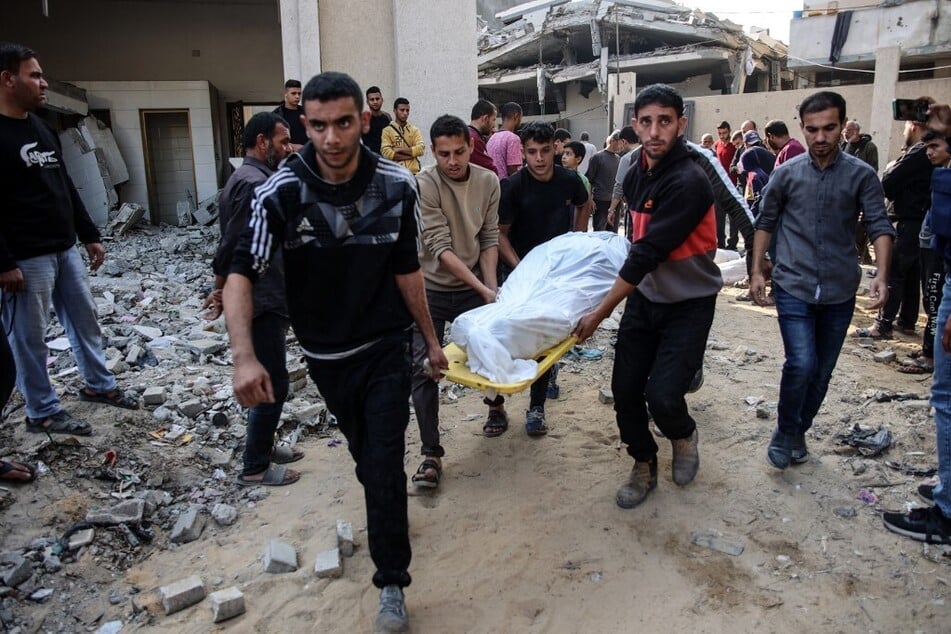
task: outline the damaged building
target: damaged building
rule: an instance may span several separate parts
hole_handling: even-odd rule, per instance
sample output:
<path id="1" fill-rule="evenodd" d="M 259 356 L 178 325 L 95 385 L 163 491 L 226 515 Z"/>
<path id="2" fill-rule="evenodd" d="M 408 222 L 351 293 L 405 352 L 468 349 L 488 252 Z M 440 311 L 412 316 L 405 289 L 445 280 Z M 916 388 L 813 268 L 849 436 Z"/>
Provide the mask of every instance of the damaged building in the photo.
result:
<path id="1" fill-rule="evenodd" d="M 496 13 L 501 29 L 486 25 L 479 36 L 479 95 L 496 103 L 515 101 L 522 105 L 527 115 L 558 122 L 566 127 L 606 133 L 629 120 L 628 108 L 638 87 L 661 81 L 677 87 L 686 98 L 782 90 L 793 88 L 792 76 L 786 71 L 787 46 L 762 31 L 748 36 L 739 25 L 667 0 L 536 0 Z"/>

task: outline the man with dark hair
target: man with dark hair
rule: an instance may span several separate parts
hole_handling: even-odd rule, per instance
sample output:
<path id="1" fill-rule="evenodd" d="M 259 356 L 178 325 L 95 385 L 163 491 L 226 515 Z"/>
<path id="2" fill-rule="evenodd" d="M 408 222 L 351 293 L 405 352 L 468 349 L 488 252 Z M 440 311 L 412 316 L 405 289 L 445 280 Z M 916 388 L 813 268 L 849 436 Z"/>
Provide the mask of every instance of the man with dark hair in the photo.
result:
<path id="1" fill-rule="evenodd" d="M 618 170 L 620 159 L 617 153 L 617 145 L 620 138 L 620 132 L 616 141 L 613 134 L 606 148 L 596 153 L 590 160 L 587 171 L 586 176 L 592 187 L 592 196 L 595 208 L 593 220 L 593 227 L 595 231 L 617 231 L 613 221 L 609 217 L 615 180 Z"/>
<path id="2" fill-rule="evenodd" d="M 274 446 L 274 436 L 288 392 L 289 382 L 286 366 L 286 339 L 288 320 L 281 252 L 276 251 L 267 270 L 253 287 L 252 342 L 255 354 L 271 378 L 275 402 L 259 404 L 249 409 L 243 469 L 236 481 L 241 486 L 278 486 L 291 484 L 299 479 L 300 474 L 282 465 L 302 459 L 304 454 L 296 449 Z M 247 123 L 244 130 L 245 157 L 242 165 L 231 175 L 219 197 L 219 221 L 221 237 L 212 268 L 215 274 L 215 290 L 205 302 L 211 309 L 206 318 L 216 319 L 221 311 L 220 298 L 231 264 L 231 258 L 251 215 L 251 200 L 255 188 L 266 180 L 290 152 L 290 138 L 287 123 L 275 113 L 257 113 Z"/>
<path id="3" fill-rule="evenodd" d="M 805 436 L 822 404 L 854 310 L 856 293 L 862 273 L 854 255 L 854 234 L 859 212 L 883 264 L 869 291 L 875 309 L 883 305 L 887 298 L 888 257 L 894 232 L 886 217 L 881 186 L 870 166 L 840 151 L 839 142 L 846 113 L 845 100 L 837 93 L 825 91 L 809 95 L 799 107 L 799 121 L 809 152 L 793 158 L 773 173 L 761 201 L 754 242 L 750 293 L 755 303 L 766 306 L 764 255 L 775 231 L 776 257 L 772 270 L 772 287 L 786 356 L 779 389 L 778 422 L 767 448 L 767 463 L 780 470 L 809 460 Z"/>
<path id="4" fill-rule="evenodd" d="M 406 170 L 361 146 L 360 135 L 371 114 L 363 111 L 363 95 L 357 83 L 344 73 L 324 72 L 311 79 L 303 91 L 303 108 L 310 142 L 254 191 L 250 221 L 234 254 L 223 297 L 234 361 L 234 392 L 240 404 L 249 407 L 275 400 L 271 378 L 255 356 L 252 337 L 252 284 L 265 272 L 277 245 L 282 246 L 289 317 L 308 364 L 310 374 L 345 436 L 365 493 L 369 550 L 376 568 L 372 583 L 382 589 L 376 631 L 404 632 L 408 625 L 402 589 L 411 583 L 406 481 L 403 464 L 412 368 L 410 326 L 415 322 L 425 338 L 429 362 L 435 379 L 448 365 L 431 323 L 417 252 L 419 223 L 416 181 Z"/>
<path id="5" fill-rule="evenodd" d="M 307 142 L 307 136 L 304 124 L 302 120 L 303 115 L 300 106 L 302 88 L 301 81 L 294 79 L 288 79 L 285 83 L 283 101 L 273 112 L 283 118 L 287 124 L 290 132 L 291 142 L 291 151 L 296 152 Z"/>
<path id="6" fill-rule="evenodd" d="M 11 333 L 10 342 L 18 371 L 17 385 L 26 402 L 26 431 L 40 433 L 92 434 L 91 425 L 66 413 L 50 381 L 47 366 L 47 346 L 45 340 L 51 303 L 70 340 L 72 351 L 85 384 L 79 394 L 80 400 L 98 402 L 135 410 L 139 404 L 119 391 L 114 377 L 106 368 L 96 309 L 76 243 L 78 238 L 84 245 L 93 271 L 99 268 L 106 257 L 98 230 L 91 220 L 64 166 L 61 144 L 54 130 L 33 112 L 45 105 L 47 84 L 34 51 L 17 44 L 0 42 L 0 225 L 0 285 L 5 293 L 2 312 L 4 330 Z"/>
<path id="7" fill-rule="evenodd" d="M 881 182 L 884 193 L 889 202 L 888 210 L 897 234 L 888 269 L 890 273 L 888 300 L 880 310 L 873 328 L 858 329 L 853 335 L 876 339 L 891 338 L 894 328 L 905 334 L 914 335 L 919 312 L 920 296 L 920 274 L 919 235 L 925 214 L 930 204 L 931 177 L 934 167 L 928 159 L 925 146 L 920 139 L 927 129 L 924 124 L 908 121 L 905 125 L 905 145 L 902 155 L 884 169 Z M 876 261 L 880 268 L 882 261 L 880 255 L 876 250 Z"/>
<path id="8" fill-rule="evenodd" d="M 492 159 L 499 178 L 503 180 L 519 171 L 523 163 L 522 146 L 521 141 L 516 132 L 521 124 L 522 112 L 520 105 L 514 102 L 507 102 L 500 108 L 500 114 L 502 121 L 502 129 L 494 133 L 487 142 L 487 152 Z"/>
<path id="9" fill-rule="evenodd" d="M 567 129 L 557 128 L 554 133 L 554 149 L 555 153 L 554 158 L 554 164 L 559 166 L 562 165 L 561 160 L 564 144 L 571 141 L 571 134 Z"/>
<path id="10" fill-rule="evenodd" d="M 499 211 L 499 251 L 504 264 L 513 269 L 536 246 L 572 230 L 587 231 L 589 216 L 586 205 L 589 196 L 579 175 L 561 166 L 554 165 L 554 141 L 555 131 L 549 123 L 533 122 L 524 127 L 520 134 L 526 166 L 503 181 Z M 530 390 L 530 405 L 526 415 L 526 433 L 531 436 L 545 435 L 548 431 L 544 410 L 551 369 L 533 383 Z M 498 406 L 502 401 L 500 396 L 493 404 Z"/>
<path id="11" fill-rule="evenodd" d="M 372 86 L 366 90 L 366 96 L 367 106 L 371 116 L 368 131 L 362 135 L 362 141 L 369 149 L 378 154 L 381 152 L 382 135 L 383 129 L 387 127 L 391 122 L 391 118 L 389 114 L 382 110 L 383 98 L 379 87 Z"/>
<path id="12" fill-rule="evenodd" d="M 497 114 L 497 109 L 493 103 L 481 98 L 472 108 L 468 130 L 471 140 L 471 151 L 469 162 L 489 170 L 495 171 L 495 164 L 491 157 L 486 152 L 486 141 L 494 131 Z"/>
<path id="13" fill-rule="evenodd" d="M 386 158 L 399 163 L 409 170 L 413 174 L 419 173 L 421 166 L 419 159 L 425 152 L 425 147 L 421 131 L 415 126 L 408 122 L 410 111 L 410 102 L 406 99 L 401 97 L 394 100 L 394 114 L 395 120 L 385 127 L 382 134 L 381 147 L 381 154 Z"/>
<path id="14" fill-rule="evenodd" d="M 420 262 L 425 282 L 427 303 L 430 309 L 437 339 L 442 341 L 447 322 L 453 321 L 463 312 L 495 301 L 497 288 L 499 180 L 494 171 L 470 163 L 470 129 L 456 116 L 444 115 L 436 119 L 430 130 L 431 149 L 437 163 L 422 170 L 417 177 L 424 230 L 421 239 Z M 413 402 L 419 428 L 424 458 L 412 480 L 417 487 L 437 487 L 441 476 L 444 448 L 440 445 L 438 385 L 423 367 L 427 349 L 421 330 L 413 328 Z M 497 436 L 507 429 L 507 419 L 503 406 L 499 405 L 491 410 L 482 431 L 488 436 Z"/>
<path id="15" fill-rule="evenodd" d="M 617 337 L 612 383 L 617 423 L 628 452 L 635 462 L 628 479 L 617 491 L 616 502 L 621 508 L 634 508 L 657 486 L 657 445 L 649 428 L 648 407 L 659 429 L 671 442 L 673 453 L 672 475 L 675 483 L 684 486 L 693 480 L 699 467 L 697 422 L 691 417 L 684 397 L 700 368 L 722 278 L 713 260 L 716 250 L 716 224 L 712 189 L 705 174 L 690 156 L 682 138 L 687 124 L 681 96 L 671 86 L 656 84 L 644 88 L 634 99 L 634 123 L 643 148 L 638 161 L 631 167 L 624 181 L 624 192 L 632 213 L 632 248 L 611 290 L 595 310 L 582 317 L 574 332 L 581 342 L 588 338 L 621 301 L 627 300 Z"/>
<path id="16" fill-rule="evenodd" d="M 764 129 L 766 143 L 769 149 L 776 155 L 774 165 L 775 168 L 797 155 L 805 153 L 805 149 L 797 139 L 791 137 L 787 126 L 782 120 L 770 120 Z"/>

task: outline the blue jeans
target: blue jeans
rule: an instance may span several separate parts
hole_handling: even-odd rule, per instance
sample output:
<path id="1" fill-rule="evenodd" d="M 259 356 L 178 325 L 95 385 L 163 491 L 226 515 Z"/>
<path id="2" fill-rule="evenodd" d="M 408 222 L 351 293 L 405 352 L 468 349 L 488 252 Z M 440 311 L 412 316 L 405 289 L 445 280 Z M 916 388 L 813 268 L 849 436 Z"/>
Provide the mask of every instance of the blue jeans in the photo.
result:
<path id="1" fill-rule="evenodd" d="M 10 341 L 17 368 L 17 386 L 26 400 L 26 415 L 31 418 L 43 418 L 57 413 L 63 409 L 48 376 L 46 363 L 48 351 L 45 339 L 51 304 L 70 341 L 72 353 L 87 387 L 97 392 L 108 392 L 118 388 L 114 376 L 106 369 L 101 335 L 95 304 L 87 283 L 84 263 L 76 247 L 60 252 L 17 261 L 24 278 L 25 290 L 14 294 L 5 293 L 3 308 L 3 326 L 7 332 L 11 330 Z"/>
<path id="2" fill-rule="evenodd" d="M 934 368 L 931 405 L 935 408 L 939 484 L 934 489 L 934 501 L 946 517 L 951 517 L 951 354 L 944 350 L 941 340 L 943 330 L 951 313 L 951 277 L 945 277 L 943 295 L 938 311 L 936 336 L 934 346 Z"/>
<path id="3" fill-rule="evenodd" d="M 855 298 L 836 304 L 811 304 L 798 299 L 786 292 L 774 282 L 773 289 L 780 329 L 786 357 L 782 373 L 778 406 L 778 428 L 786 434 L 803 434 L 810 428 L 827 392 L 830 379 L 835 366 L 854 311 Z"/>

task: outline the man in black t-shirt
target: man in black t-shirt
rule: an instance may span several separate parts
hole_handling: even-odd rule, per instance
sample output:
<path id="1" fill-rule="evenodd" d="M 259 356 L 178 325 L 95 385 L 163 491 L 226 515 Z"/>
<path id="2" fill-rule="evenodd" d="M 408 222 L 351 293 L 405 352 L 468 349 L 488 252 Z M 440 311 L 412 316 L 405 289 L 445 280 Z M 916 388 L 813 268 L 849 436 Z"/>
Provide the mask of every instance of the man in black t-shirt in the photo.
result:
<path id="1" fill-rule="evenodd" d="M 541 122 L 533 122 L 524 127 L 520 134 L 526 166 L 502 182 L 499 216 L 499 230 L 500 254 L 505 264 L 514 269 L 522 258 L 535 246 L 572 230 L 586 231 L 590 213 L 586 204 L 590 196 L 578 173 L 554 164 L 554 144 L 555 132 L 551 125 Z M 538 437 L 547 433 L 544 406 L 551 370 L 532 383 L 529 410 L 526 417 L 526 433 Z M 502 401 L 498 400 L 488 404 L 497 406 Z"/>
<path id="2" fill-rule="evenodd" d="M 380 154 L 381 150 L 382 134 L 383 130 L 392 120 L 389 114 L 382 110 L 383 100 L 382 94 L 380 88 L 376 86 L 372 86 L 366 90 L 367 105 L 370 113 L 369 127 L 369 131 L 362 135 L 362 141 L 364 145 L 375 153 Z"/>
<path id="3" fill-rule="evenodd" d="M 283 101 L 273 112 L 281 116 L 288 124 L 291 140 L 291 148 L 293 152 L 299 151 L 308 140 L 305 127 L 302 120 L 303 112 L 299 105 L 301 100 L 302 88 L 301 81 L 294 79 L 290 79 L 285 82 L 284 96 Z"/>
<path id="4" fill-rule="evenodd" d="M 18 374 L 16 383 L 26 402 L 26 432 L 89 435 L 93 430 L 87 422 L 71 417 L 64 409 L 48 375 L 46 334 L 51 304 L 71 343 L 71 349 L 85 384 L 79 393 L 79 399 L 132 409 L 139 407 L 136 400 L 126 397 L 116 386 L 115 377 L 107 370 L 95 304 L 86 279 L 83 261 L 76 247 L 77 237 L 84 245 L 93 271 L 99 268 L 106 256 L 98 229 L 91 220 L 65 168 L 60 142 L 52 128 L 32 112 L 45 104 L 47 84 L 34 52 L 24 46 L 0 41 L 0 227 L 0 288 L 3 292 L 3 328 L 9 334 Z"/>

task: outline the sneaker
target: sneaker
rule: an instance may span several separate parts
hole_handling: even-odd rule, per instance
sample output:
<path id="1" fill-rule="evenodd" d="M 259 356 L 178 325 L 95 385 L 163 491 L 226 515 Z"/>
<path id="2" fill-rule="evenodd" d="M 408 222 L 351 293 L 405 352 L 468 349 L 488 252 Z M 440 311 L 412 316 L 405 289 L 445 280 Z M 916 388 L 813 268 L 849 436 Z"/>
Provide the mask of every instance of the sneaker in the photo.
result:
<path id="1" fill-rule="evenodd" d="M 642 503 L 647 496 L 657 485 L 657 456 L 648 461 L 636 461 L 627 481 L 618 490 L 616 496 L 616 502 L 619 507 L 627 509 L 633 508 Z"/>
<path id="2" fill-rule="evenodd" d="M 920 541 L 937 544 L 951 544 L 951 518 L 945 517 L 937 506 L 915 509 L 908 513 L 892 512 L 883 513 L 883 521 L 886 528 L 894 532 L 911 538 Z"/>
<path id="3" fill-rule="evenodd" d="M 795 441 L 793 435 L 784 433 L 777 428 L 773 433 L 767 451 L 767 463 L 776 468 L 782 470 L 786 469 L 790 465 L 792 458 L 792 447 Z"/>
<path id="4" fill-rule="evenodd" d="M 381 590 L 379 611 L 375 623 L 374 631 L 377 633 L 406 632 L 409 628 L 403 592 L 398 585 L 387 585 Z"/>
<path id="5" fill-rule="evenodd" d="M 672 478 L 675 483 L 681 486 L 689 484 L 694 478 L 699 468 L 698 439 L 698 433 L 696 429 L 689 437 L 683 439 L 671 440 L 673 457 L 672 466 Z"/>
<path id="6" fill-rule="evenodd" d="M 702 386 L 704 382 L 704 377 L 703 368 L 701 367 L 695 374 L 688 389 L 688 393 L 694 393 L 698 391 Z"/>
<path id="7" fill-rule="evenodd" d="M 547 434 L 548 430 L 546 422 L 544 409 L 540 406 L 535 406 L 530 408 L 526 413 L 526 424 L 525 422 L 526 433 L 530 436 L 541 436 Z"/>
<path id="8" fill-rule="evenodd" d="M 809 454 L 804 433 L 795 435 L 793 442 L 790 448 L 790 452 L 791 462 L 795 464 L 802 464 L 809 461 Z"/>
<path id="9" fill-rule="evenodd" d="M 932 505 L 934 504 L 934 491 L 936 484 L 925 483 L 917 486 L 917 493 L 927 504 Z"/>

